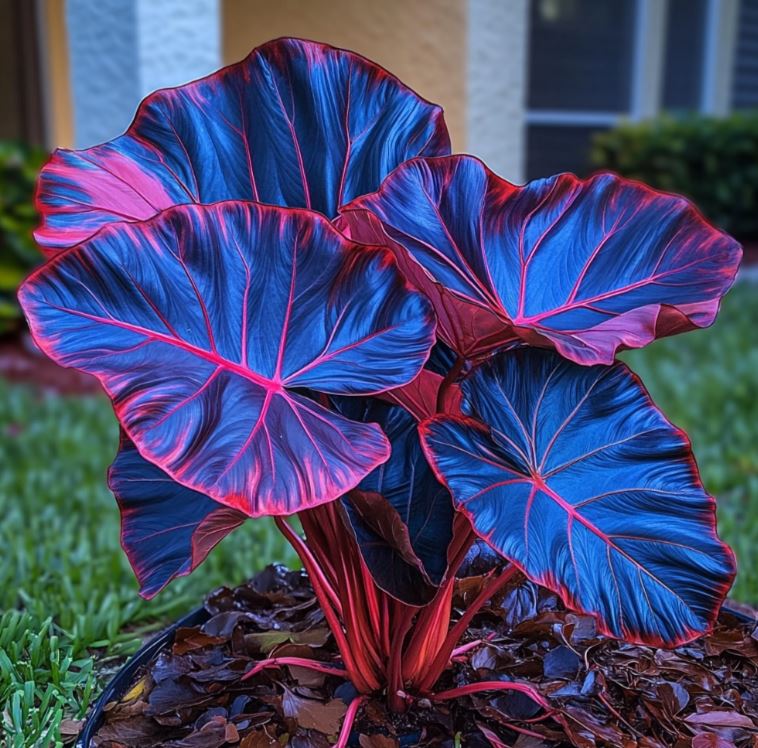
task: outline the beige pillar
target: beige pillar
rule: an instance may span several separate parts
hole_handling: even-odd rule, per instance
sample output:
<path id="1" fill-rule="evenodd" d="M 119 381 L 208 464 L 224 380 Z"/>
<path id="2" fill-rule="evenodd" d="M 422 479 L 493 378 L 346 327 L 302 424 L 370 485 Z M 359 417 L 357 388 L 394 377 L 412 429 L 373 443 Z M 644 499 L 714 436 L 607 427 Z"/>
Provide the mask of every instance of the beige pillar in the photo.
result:
<path id="1" fill-rule="evenodd" d="M 223 56 L 226 64 L 241 59 L 255 46 L 279 36 L 296 36 L 328 43 L 355 51 L 382 65 L 425 98 L 444 107 L 454 149 L 462 150 L 466 145 L 466 0 L 382 0 L 378 2 L 360 2 L 349 0 L 222 0 Z"/>

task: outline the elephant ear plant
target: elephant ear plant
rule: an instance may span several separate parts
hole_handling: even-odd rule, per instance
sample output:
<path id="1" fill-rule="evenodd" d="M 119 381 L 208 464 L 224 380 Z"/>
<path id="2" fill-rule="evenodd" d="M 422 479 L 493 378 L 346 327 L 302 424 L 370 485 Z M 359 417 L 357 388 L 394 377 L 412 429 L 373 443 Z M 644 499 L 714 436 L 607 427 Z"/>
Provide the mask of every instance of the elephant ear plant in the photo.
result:
<path id="1" fill-rule="evenodd" d="M 384 694 L 393 710 L 402 711 L 420 697 L 440 701 L 479 690 L 516 688 L 549 706 L 529 684 L 495 681 L 434 691 L 474 615 L 517 571 L 559 594 L 568 607 L 593 615 L 607 636 L 665 647 L 680 645 L 710 630 L 734 575 L 733 553 L 716 536 L 714 501 L 703 489 L 686 435 L 667 421 L 633 373 L 614 354 L 661 337 L 710 325 L 736 273 L 741 251 L 737 242 L 711 227 L 687 201 L 605 173 L 583 181 L 567 173 L 516 187 L 470 156 L 451 156 L 442 112 L 363 57 L 321 44 L 284 38 L 256 48 L 246 60 L 186 86 L 154 93 L 143 102 L 127 134 L 85 151 L 56 151 L 39 179 L 38 201 L 44 220 L 36 235 L 50 259 L 23 284 L 19 295 L 36 342 L 56 362 L 96 375 L 109 396 L 123 431 L 109 479 L 122 511 L 122 542 L 147 598 L 197 566 L 220 539 L 247 519 L 271 515 L 302 559 L 342 657 L 340 664 L 285 658 L 261 661 L 249 673 L 294 663 L 348 678 L 360 694 L 348 711 L 340 742 L 344 744 L 360 704 L 369 695 Z M 451 601 L 456 571 L 478 538 L 507 560 L 454 622 Z M 285 518 L 299 516 L 303 536 Z"/>

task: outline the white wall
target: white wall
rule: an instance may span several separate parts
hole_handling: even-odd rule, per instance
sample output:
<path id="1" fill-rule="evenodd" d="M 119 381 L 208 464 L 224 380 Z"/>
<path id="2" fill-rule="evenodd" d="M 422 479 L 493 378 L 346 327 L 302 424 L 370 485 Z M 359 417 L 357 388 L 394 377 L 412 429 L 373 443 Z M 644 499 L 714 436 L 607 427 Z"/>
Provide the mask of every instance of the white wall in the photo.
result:
<path id="1" fill-rule="evenodd" d="M 521 183 L 524 177 L 525 111 L 528 29 L 528 0 L 468 0 L 468 53 L 467 150 L 483 159 L 491 169 L 512 182 Z"/>
<path id="2" fill-rule="evenodd" d="M 212 72 L 221 65 L 219 0 L 67 0 L 66 9 L 72 90 L 75 146 L 81 148 L 108 140 L 120 134 L 128 126 L 141 99 L 157 88 L 177 85 Z"/>

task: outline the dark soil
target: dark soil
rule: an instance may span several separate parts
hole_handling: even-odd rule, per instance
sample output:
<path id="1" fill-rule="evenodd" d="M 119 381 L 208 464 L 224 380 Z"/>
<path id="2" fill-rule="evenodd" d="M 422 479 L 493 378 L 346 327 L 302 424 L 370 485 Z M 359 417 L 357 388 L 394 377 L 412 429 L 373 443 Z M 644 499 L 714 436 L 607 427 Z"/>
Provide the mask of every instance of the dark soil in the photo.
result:
<path id="1" fill-rule="evenodd" d="M 529 698 L 512 691 L 478 694 L 437 705 L 421 700 L 403 717 L 388 713 L 381 698 L 370 701 L 360 710 L 350 744 L 364 748 L 392 748 L 396 746 L 515 746 L 525 748 L 556 746 L 617 746 L 621 748 L 742 748 L 758 745 L 758 629 L 725 611 L 712 634 L 675 651 L 628 645 L 597 635 L 593 619 L 567 611 L 555 596 L 520 577 L 476 617 L 466 639 L 487 641 L 464 655 L 441 680 L 440 690 L 485 680 L 529 681 L 547 697 L 556 711 L 547 717 Z M 271 566 L 248 583 L 233 590 L 224 587 L 210 594 L 205 605 L 211 617 L 202 627 L 178 629 L 173 647 L 160 653 L 121 701 L 107 705 L 104 724 L 92 743 L 100 748 L 217 748 L 221 746 L 319 748 L 333 745 L 355 689 L 340 678 L 294 667 L 265 671 L 244 683 L 240 678 L 257 660 L 274 655 L 312 658 L 337 664 L 338 658 L 333 641 L 304 574 Z M 455 608 L 476 595 L 485 577 L 476 575 L 459 580 Z"/>

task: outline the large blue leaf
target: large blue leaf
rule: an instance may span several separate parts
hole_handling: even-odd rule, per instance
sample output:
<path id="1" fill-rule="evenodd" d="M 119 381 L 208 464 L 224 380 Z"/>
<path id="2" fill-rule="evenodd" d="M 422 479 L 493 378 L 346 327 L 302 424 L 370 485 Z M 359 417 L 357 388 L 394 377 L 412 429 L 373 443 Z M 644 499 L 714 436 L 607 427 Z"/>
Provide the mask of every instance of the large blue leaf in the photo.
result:
<path id="1" fill-rule="evenodd" d="M 391 239 L 404 272 L 431 298 L 438 316 L 440 336 L 461 354 L 471 358 L 485 355 L 517 336 L 533 345 L 552 347 L 571 360 L 584 364 L 611 363 L 617 349 L 642 347 L 656 338 L 712 324 L 721 298 L 733 282 L 742 252 L 737 242 L 709 225 L 688 201 L 609 174 L 600 174 L 584 181 L 567 173 L 518 187 L 498 177 L 472 156 L 453 157 L 416 159 L 399 167 L 387 178 L 378 192 L 357 199 L 342 209 L 341 227 L 357 240 L 381 243 L 383 232 Z"/>
<path id="2" fill-rule="evenodd" d="M 187 575 L 201 563 L 216 544 L 245 520 L 247 515 L 219 503 L 174 481 L 164 472 L 141 456 L 132 442 L 122 433 L 119 452 L 109 471 L 109 485 L 118 502 L 121 515 L 121 543 L 140 584 L 140 594 L 147 599 L 154 597 L 175 577 Z"/>
<path id="3" fill-rule="evenodd" d="M 524 348 L 500 355 L 474 372 L 463 384 L 469 418 L 434 417 L 421 425 L 422 441 L 438 475 L 449 488 L 457 506 L 469 516 L 477 533 L 534 580 L 559 593 L 568 605 L 598 616 L 603 631 L 616 637 L 670 647 L 690 640 L 710 628 L 734 576 L 734 556 L 715 534 L 715 502 L 704 492 L 686 436 L 665 419 L 634 375 L 624 365 L 581 367 L 549 351 Z"/>
<path id="4" fill-rule="evenodd" d="M 411 156 L 444 155 L 451 151 L 441 109 L 423 100 L 385 70 L 358 55 L 323 44 L 295 39 L 278 39 L 255 49 L 245 60 L 185 86 L 155 92 L 144 101 L 127 133 L 108 143 L 81 151 L 57 150 L 41 174 L 37 201 L 44 222 L 36 234 L 37 242 L 49 249 L 71 246 L 93 235 L 101 226 L 115 222 L 145 219 L 175 204 L 214 202 L 229 199 L 253 200 L 283 206 L 311 208 L 333 218 L 340 203 L 376 189 L 388 172 Z"/>
<path id="5" fill-rule="evenodd" d="M 379 423 L 389 439 L 392 451 L 390 458 L 362 480 L 357 490 L 347 495 L 342 502 L 364 559 L 378 585 L 391 595 L 411 605 L 423 605 L 431 600 L 446 574 L 448 565 L 447 551 L 451 540 L 454 510 L 450 494 L 436 479 L 421 448 L 416 421 L 403 407 L 388 404 L 375 399 L 362 401 L 356 398 L 340 398 L 338 405 L 341 414 L 356 420 Z"/>
<path id="6" fill-rule="evenodd" d="M 19 295 L 37 343 L 54 361 L 97 375 L 113 401 L 117 416 L 142 455 L 181 483 L 249 515 L 287 514 L 334 499 L 352 488 L 390 453 L 379 426 L 348 421 L 301 394 L 304 388 L 339 394 L 370 394 L 407 383 L 418 374 L 434 341 L 434 317 L 426 298 L 408 288 L 386 248 L 356 249 L 317 213 L 254 204 L 226 202 L 210 206 L 179 206 L 141 224 L 121 224 L 103 229 L 95 238 L 52 259 L 23 285 Z"/>

